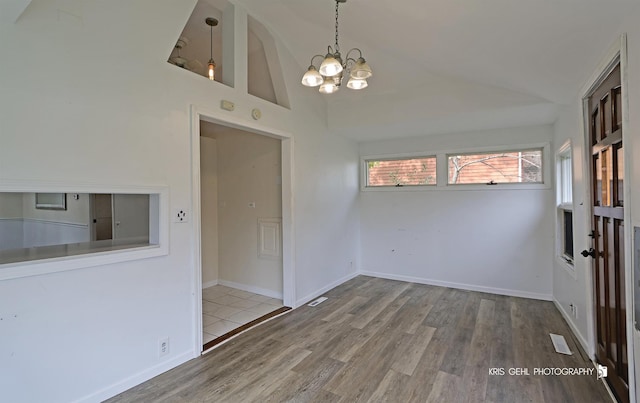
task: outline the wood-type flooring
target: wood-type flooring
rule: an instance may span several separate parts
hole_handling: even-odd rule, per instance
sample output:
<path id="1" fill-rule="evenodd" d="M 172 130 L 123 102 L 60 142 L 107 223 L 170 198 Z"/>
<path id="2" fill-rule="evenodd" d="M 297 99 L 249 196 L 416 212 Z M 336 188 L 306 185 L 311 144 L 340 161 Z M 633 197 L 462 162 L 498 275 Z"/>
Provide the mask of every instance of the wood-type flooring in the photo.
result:
<path id="1" fill-rule="evenodd" d="M 249 330 L 212 351 L 114 397 L 110 402 L 452 402 L 611 402 L 609 395 L 594 371 L 591 375 L 534 375 L 535 368 L 594 368 L 592 364 L 576 343 L 565 321 L 551 302 L 497 295 L 359 276 L 324 294 L 330 299 L 315 307 L 304 306 Z M 548 333 L 563 334 L 574 355 L 556 354 Z M 509 375 L 510 370 L 521 370 L 522 375 Z"/>

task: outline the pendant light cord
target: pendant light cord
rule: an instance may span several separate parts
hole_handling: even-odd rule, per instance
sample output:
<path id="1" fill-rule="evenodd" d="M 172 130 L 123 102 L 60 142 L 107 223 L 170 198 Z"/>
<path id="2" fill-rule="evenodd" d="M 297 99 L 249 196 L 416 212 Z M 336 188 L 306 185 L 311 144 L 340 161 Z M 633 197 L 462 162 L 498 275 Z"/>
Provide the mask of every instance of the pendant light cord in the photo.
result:
<path id="1" fill-rule="evenodd" d="M 213 35 L 212 30 L 213 30 L 213 26 L 211 24 L 210 29 L 210 47 L 211 45 L 210 54 L 210 60 L 213 60 L 212 56 L 213 50 L 213 42 L 212 44 L 213 39 Z"/>

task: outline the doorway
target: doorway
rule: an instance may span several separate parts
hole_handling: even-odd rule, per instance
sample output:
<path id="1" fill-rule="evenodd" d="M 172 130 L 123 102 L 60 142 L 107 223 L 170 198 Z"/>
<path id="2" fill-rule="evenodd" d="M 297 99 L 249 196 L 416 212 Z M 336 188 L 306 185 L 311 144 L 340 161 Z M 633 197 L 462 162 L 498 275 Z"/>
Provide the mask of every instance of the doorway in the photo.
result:
<path id="1" fill-rule="evenodd" d="M 292 291 L 285 288 L 285 267 L 287 244 L 285 227 L 289 222 L 286 211 L 288 203 L 285 199 L 290 182 L 282 177 L 287 165 L 283 158 L 285 147 L 281 138 L 208 121 L 199 121 L 199 215 L 194 208 L 194 223 L 199 224 L 200 268 L 202 304 L 202 341 L 205 348 L 209 348 L 214 335 L 216 340 L 232 327 L 239 327 L 243 329 L 275 311 L 282 312 L 287 309 L 284 303 Z"/>
<path id="2" fill-rule="evenodd" d="M 589 236 L 592 240 L 592 247 L 581 254 L 592 257 L 596 347 L 595 356 L 598 363 L 607 367 L 607 382 L 619 401 L 629 403 L 629 374 L 626 319 L 627 310 L 625 256 L 624 172 L 624 160 L 622 98 L 620 63 L 618 63 L 604 80 L 588 97 L 588 136 L 591 153 L 591 169 L 592 231 Z"/>
<path id="3" fill-rule="evenodd" d="M 90 196 L 92 216 L 91 227 L 91 241 L 109 240 L 113 238 L 113 231 L 112 218 L 113 214 L 112 201 L 112 194 L 94 194 Z"/>

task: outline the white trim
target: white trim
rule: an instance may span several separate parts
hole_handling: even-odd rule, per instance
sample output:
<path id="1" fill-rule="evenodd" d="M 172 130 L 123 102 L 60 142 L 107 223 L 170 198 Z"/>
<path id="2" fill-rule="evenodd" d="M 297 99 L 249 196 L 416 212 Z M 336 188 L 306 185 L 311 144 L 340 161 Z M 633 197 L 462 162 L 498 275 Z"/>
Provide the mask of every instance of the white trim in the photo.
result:
<path id="1" fill-rule="evenodd" d="M 555 256 L 557 264 L 561 266 L 565 271 L 568 274 L 576 281 L 577 281 L 577 273 L 576 273 L 574 261 L 573 260 L 570 264 L 564 257 L 565 256 Z"/>
<path id="2" fill-rule="evenodd" d="M 230 281 L 224 280 L 218 280 L 218 284 L 221 285 L 261 295 L 266 296 L 271 298 L 282 299 L 283 295 L 282 293 L 254 286 L 242 284 Z"/>
<path id="3" fill-rule="evenodd" d="M 52 220 L 38 219 L 30 218 L 16 217 L 11 218 L 0 218 L 0 221 L 16 221 L 25 222 L 23 221 L 34 222 L 52 224 L 63 226 L 78 228 L 89 228 L 89 224 L 78 223 L 64 222 Z"/>
<path id="4" fill-rule="evenodd" d="M 83 402 L 96 402 L 103 401 L 112 397 L 129 389 L 153 378 L 190 360 L 199 356 L 200 354 L 193 351 L 189 351 L 176 356 L 176 357 L 144 370 L 98 391 L 80 398 L 74 401 L 78 403 Z"/>
<path id="5" fill-rule="evenodd" d="M 77 228 L 89 228 L 89 224 L 78 223 L 64 222 L 59 221 L 42 219 L 27 218 L 23 218 L 19 220 L 21 220 L 24 222 L 33 222 L 40 223 L 53 224 L 61 226 Z"/>
<path id="6" fill-rule="evenodd" d="M 566 311 L 561 304 L 557 299 L 553 298 L 553 302 L 556 307 L 563 317 L 568 324 L 570 328 L 574 335 L 581 345 L 585 352 L 589 350 L 587 341 L 579 331 L 571 317 Z"/>
<path id="7" fill-rule="evenodd" d="M 518 290 L 506 289 L 482 286 L 450 282 L 424 278 L 378 272 L 368 271 L 361 271 L 357 274 L 387 279 L 431 285 L 473 291 L 502 295 L 518 297 L 548 301 L 552 301 L 553 298 L 551 294 L 544 294 Z"/>
<path id="8" fill-rule="evenodd" d="M 577 275 L 574 262 L 576 257 L 575 225 L 573 223 L 575 219 L 573 201 L 574 203 L 573 193 L 574 177 L 573 173 L 574 171 L 573 145 L 571 139 L 567 139 L 555 152 L 554 164 L 556 210 L 555 219 L 555 256 L 558 263 L 573 279 L 577 281 Z M 569 210 L 572 214 L 573 249 L 574 253 L 571 263 L 567 261 L 563 250 L 564 236 L 564 221 L 563 212 Z M 569 156 L 571 163 L 571 176 L 569 185 L 571 186 L 571 202 L 562 202 L 563 187 L 563 177 L 561 169 L 562 159 L 565 154 Z M 584 351 L 589 351 L 586 347 Z"/>
<path id="9" fill-rule="evenodd" d="M 327 285 L 315 291 L 310 293 L 296 301 L 295 308 L 302 306 L 334 288 L 364 273 L 356 272 L 350 274 Z"/>
<path id="10" fill-rule="evenodd" d="M 591 178 L 592 172 L 591 166 L 592 162 L 589 132 L 588 132 L 590 113 L 588 109 L 588 97 L 604 80 L 618 63 L 620 64 L 621 86 L 622 132 L 623 144 L 627 144 L 627 140 L 632 134 L 629 130 L 628 64 L 627 49 L 627 37 L 624 32 L 608 51 L 606 56 L 582 88 L 580 93 L 582 102 L 580 123 L 585 146 L 583 151 L 585 160 L 583 167 L 583 174 L 585 178 Z M 633 257 L 632 227 L 633 219 L 631 211 L 631 181 L 625 180 L 623 184 L 623 199 L 625 203 L 624 218 L 625 223 L 624 242 L 625 290 L 627 345 L 629 398 L 632 402 L 636 396 L 636 377 L 633 315 L 634 315 L 633 273 L 634 255 Z M 594 283 L 593 270 L 587 270 L 587 324 L 589 340 L 590 355 L 595 357 L 596 339 L 596 330 L 593 289 Z M 585 228 L 591 228 L 592 224 L 593 206 L 591 191 L 591 183 L 589 179 L 589 185 L 584 187 L 584 201 L 589 203 L 585 211 Z M 624 174 L 626 178 L 631 178 L 630 162 L 633 158 L 630 147 L 624 147 Z M 591 240 L 584 234 L 583 241 L 585 245 L 591 245 Z"/>
<path id="11" fill-rule="evenodd" d="M 206 289 L 207 288 L 212 287 L 219 284 L 218 280 L 214 280 L 212 281 L 206 282 L 202 284 L 202 289 Z"/>
<path id="12" fill-rule="evenodd" d="M 192 214 L 193 218 L 192 235 L 192 260 L 193 264 L 192 307 L 194 330 L 194 349 L 202 352 L 202 277 L 201 244 L 201 206 L 200 183 L 200 120 L 271 137 L 281 139 L 282 163 L 282 218 L 283 290 L 282 298 L 284 306 L 293 306 L 295 299 L 294 217 L 293 186 L 293 154 L 292 135 L 287 132 L 269 127 L 255 121 L 244 120 L 238 116 L 225 113 L 221 110 L 205 108 L 195 105 L 190 105 L 191 176 Z"/>

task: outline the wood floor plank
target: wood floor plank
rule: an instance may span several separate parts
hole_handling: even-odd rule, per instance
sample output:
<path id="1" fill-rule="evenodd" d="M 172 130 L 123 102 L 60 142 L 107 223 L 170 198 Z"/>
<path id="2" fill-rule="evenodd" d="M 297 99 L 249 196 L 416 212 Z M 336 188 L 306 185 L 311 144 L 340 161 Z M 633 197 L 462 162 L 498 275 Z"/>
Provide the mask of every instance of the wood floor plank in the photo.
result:
<path id="1" fill-rule="evenodd" d="M 360 276 L 324 294 L 330 299 L 315 307 L 304 306 L 240 334 L 207 354 L 184 364 L 112 398 L 107 402 L 365 402 L 606 402 L 610 400 L 604 386 L 592 376 L 544 376 L 531 373 L 535 367 L 591 368 L 592 364 L 571 335 L 569 327 L 551 302 L 532 300 Z M 550 332 L 564 335 L 574 354 L 570 356 L 556 354 L 548 336 Z M 511 375 L 507 371 L 514 368 L 529 368 L 530 374 Z M 503 374 L 489 373 L 491 368 L 503 369 Z"/>
<path id="2" fill-rule="evenodd" d="M 458 376 L 439 371 L 430 393 L 426 401 L 428 403 L 455 402 L 461 402 L 462 400 L 460 394 L 462 387 L 462 379 Z"/>
<path id="3" fill-rule="evenodd" d="M 407 334 L 400 342 L 401 347 L 394 358 L 392 369 L 400 373 L 411 376 L 414 372 L 418 364 L 429 344 L 436 329 L 431 327 L 421 326 L 419 330 L 414 334 L 412 335 Z"/>
<path id="4" fill-rule="evenodd" d="M 368 402 L 373 402 L 380 403 L 385 402 L 394 403 L 399 401 L 398 397 L 406 390 L 405 386 L 410 377 L 404 374 L 394 371 L 396 370 L 391 369 L 387 373 L 371 396 L 369 397 Z"/>
<path id="5" fill-rule="evenodd" d="M 373 303 L 368 304 L 367 309 L 357 314 L 355 318 L 351 321 L 350 325 L 355 328 L 362 329 L 373 320 L 405 290 L 409 287 L 410 283 L 405 283 L 401 285 L 392 287 L 385 291 L 384 295 L 382 296 Z"/>
<path id="6" fill-rule="evenodd" d="M 331 353 L 331 357 L 344 362 L 350 361 L 352 357 L 382 329 L 385 327 L 407 300 L 409 298 L 399 298 L 386 305 L 376 318 L 369 323 L 364 329 L 354 329 L 346 342 L 335 345 Z"/>

